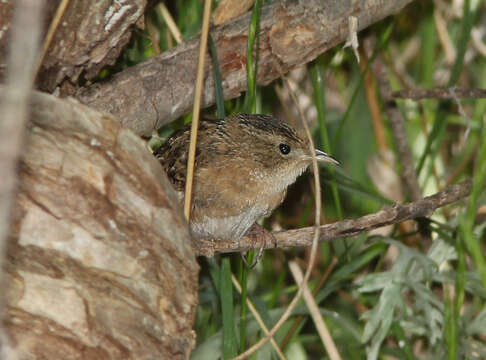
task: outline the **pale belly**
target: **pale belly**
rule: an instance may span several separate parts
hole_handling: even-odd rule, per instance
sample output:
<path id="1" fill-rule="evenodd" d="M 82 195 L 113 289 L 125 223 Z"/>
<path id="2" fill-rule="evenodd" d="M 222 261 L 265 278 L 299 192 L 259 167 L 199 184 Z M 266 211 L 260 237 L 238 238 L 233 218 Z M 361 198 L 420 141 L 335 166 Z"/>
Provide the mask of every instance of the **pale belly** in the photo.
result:
<path id="1" fill-rule="evenodd" d="M 195 188 L 193 196 L 193 207 L 191 213 L 190 229 L 193 236 L 197 238 L 220 240 L 238 240 L 248 231 L 257 220 L 270 214 L 283 200 L 286 190 L 272 184 L 262 192 L 261 179 L 233 177 L 231 169 L 224 169 L 209 182 L 203 181 L 205 174 L 203 170 L 198 173 L 195 182 Z M 204 198 L 200 194 L 205 194 Z"/>
<path id="2" fill-rule="evenodd" d="M 191 229 L 192 235 L 196 238 L 211 238 L 215 240 L 239 240 L 255 222 L 260 218 L 264 216 L 268 213 L 268 208 L 259 206 L 256 205 L 238 215 L 222 217 L 213 217 L 203 216 L 198 219 L 198 221 L 191 221 Z"/>

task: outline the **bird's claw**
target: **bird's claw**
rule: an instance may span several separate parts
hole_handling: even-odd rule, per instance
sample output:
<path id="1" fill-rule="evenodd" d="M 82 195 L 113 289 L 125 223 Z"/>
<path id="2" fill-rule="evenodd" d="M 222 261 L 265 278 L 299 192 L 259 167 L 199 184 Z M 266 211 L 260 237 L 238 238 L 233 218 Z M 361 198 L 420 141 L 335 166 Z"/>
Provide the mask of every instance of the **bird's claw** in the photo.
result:
<path id="1" fill-rule="evenodd" d="M 276 239 L 271 232 L 267 230 L 261 226 L 255 223 L 248 231 L 245 235 L 249 237 L 255 242 L 260 241 L 260 246 L 256 257 L 252 264 L 248 264 L 248 263 L 245 257 L 246 253 L 240 253 L 243 262 L 247 268 L 251 269 L 256 266 L 263 256 L 263 252 L 266 247 L 267 241 L 270 240 L 274 247 L 277 247 Z"/>

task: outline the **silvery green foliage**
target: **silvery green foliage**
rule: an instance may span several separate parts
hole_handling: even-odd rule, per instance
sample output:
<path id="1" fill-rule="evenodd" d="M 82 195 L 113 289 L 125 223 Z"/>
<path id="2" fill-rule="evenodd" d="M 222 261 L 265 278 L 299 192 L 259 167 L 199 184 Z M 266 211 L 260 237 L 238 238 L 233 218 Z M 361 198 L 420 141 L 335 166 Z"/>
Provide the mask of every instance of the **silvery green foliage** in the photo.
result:
<path id="1" fill-rule="evenodd" d="M 384 242 L 397 246 L 400 250 L 400 254 L 391 270 L 386 272 L 370 274 L 364 277 L 360 284 L 359 292 L 369 292 L 382 291 L 377 305 L 363 316 L 367 321 L 362 338 L 363 343 L 369 343 L 367 350 L 368 359 L 377 359 L 381 344 L 386 337 L 395 318 L 395 312 L 401 319 L 406 315 L 407 311 L 405 302 L 403 300 L 403 293 L 411 289 L 411 285 L 419 284 L 427 278 L 430 278 L 433 272 L 437 271 L 437 265 L 433 260 L 394 240 L 389 239 Z M 417 332 L 424 332 L 424 323 L 421 327 L 417 325 Z"/>
<path id="2" fill-rule="evenodd" d="M 400 249 L 400 254 L 391 271 L 366 275 L 360 283 L 359 291 L 365 293 L 382 291 L 377 305 L 363 316 L 367 321 L 362 338 L 363 342 L 369 344 L 367 350 L 368 359 L 376 359 L 383 341 L 388 334 L 393 321 L 400 321 L 403 328 L 409 333 L 428 336 L 432 344 L 442 337 L 441 333 L 444 321 L 443 314 L 444 309 L 441 302 L 430 289 L 428 285 L 434 274 L 439 273 L 439 266 L 445 261 L 453 259 L 456 255 L 453 247 L 440 240 L 436 241 L 426 256 L 394 240 L 388 239 L 384 241 Z M 414 302 L 412 306 L 406 304 L 403 299 L 404 292 L 409 292 L 414 295 Z"/>
<path id="3" fill-rule="evenodd" d="M 448 263 L 458 257 L 454 247 L 440 239 L 435 240 L 428 253 L 424 255 L 400 243 L 390 239 L 384 241 L 399 248 L 400 254 L 391 270 L 385 272 L 370 274 L 364 277 L 359 286 L 359 291 L 363 293 L 381 292 L 378 302 L 372 309 L 363 315 L 363 319 L 367 320 L 362 337 L 363 343 L 368 343 L 367 356 L 369 360 L 377 359 L 382 342 L 388 336 L 392 323 L 397 321 L 408 336 L 421 336 L 426 338 L 429 345 L 429 358 L 440 358 L 445 355 L 444 333 L 445 321 L 445 311 L 442 295 L 432 290 L 432 284 L 440 284 L 441 288 L 445 284 L 454 284 L 457 274 L 449 269 Z M 469 309 L 464 305 L 464 311 L 461 315 L 460 346 L 462 354 L 468 359 L 486 358 L 486 349 L 483 343 L 476 341 L 471 337 L 486 333 L 486 308 L 477 313 L 478 309 Z M 472 295 L 484 298 L 485 294 L 477 273 L 467 272 L 465 282 L 466 291 Z M 407 298 L 406 303 L 404 299 L 405 293 Z"/>

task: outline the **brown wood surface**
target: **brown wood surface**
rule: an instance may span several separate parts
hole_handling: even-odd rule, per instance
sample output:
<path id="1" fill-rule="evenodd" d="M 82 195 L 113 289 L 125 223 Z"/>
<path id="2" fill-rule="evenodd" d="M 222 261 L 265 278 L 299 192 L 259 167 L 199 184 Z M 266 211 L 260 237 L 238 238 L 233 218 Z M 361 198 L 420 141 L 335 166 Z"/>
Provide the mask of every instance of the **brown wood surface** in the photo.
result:
<path id="1" fill-rule="evenodd" d="M 6 263 L 7 300 L 5 328 L 21 358 L 54 359 L 186 359 L 195 344 L 195 334 L 192 329 L 197 301 L 197 278 L 198 268 L 185 221 L 172 189 L 160 166 L 141 140 L 112 117 L 88 108 L 71 99 L 58 99 L 50 95 L 34 93 L 27 142 L 20 166 L 20 181 L 8 247 Z"/>
<path id="2" fill-rule="evenodd" d="M 394 0 L 387 1 L 365 0 L 354 1 L 348 0 L 288 0 L 274 2 L 262 7 L 261 12 L 258 75 L 258 84 L 263 85 L 272 82 L 291 69 L 314 59 L 319 55 L 348 38 L 348 16 L 356 16 L 360 30 L 386 17 L 399 11 L 413 0 Z M 125 125 L 140 135 L 150 135 L 153 130 L 189 112 L 193 106 L 194 88 L 199 47 L 199 37 L 197 37 L 145 62 L 129 68 L 103 83 L 96 83 L 80 90 L 77 94 L 78 99 L 87 105 L 113 114 Z M 247 87 L 246 59 L 248 26 L 252 14 L 248 13 L 229 22 L 211 29 L 211 35 L 216 45 L 222 74 L 224 95 L 226 99 L 238 97 Z M 215 103 L 214 83 L 210 57 L 206 61 L 206 76 L 202 105 L 207 107 Z"/>
<path id="3" fill-rule="evenodd" d="M 86 79 L 91 79 L 97 75 L 101 69 L 107 65 L 113 65 L 123 49 L 130 39 L 132 28 L 143 16 L 147 0 L 126 0 L 122 1 L 108 0 L 87 1 L 83 0 L 69 0 L 68 5 L 57 28 L 40 69 L 37 83 L 41 90 L 52 92 L 59 85 L 62 94 L 70 94 L 79 87 L 78 82 L 82 73 Z M 6 55 L 10 37 L 12 8 L 16 1 L 1 1 L 0 6 L 0 78 L 4 76 Z M 50 24 L 61 0 L 46 1 L 45 14 L 45 33 Z"/>

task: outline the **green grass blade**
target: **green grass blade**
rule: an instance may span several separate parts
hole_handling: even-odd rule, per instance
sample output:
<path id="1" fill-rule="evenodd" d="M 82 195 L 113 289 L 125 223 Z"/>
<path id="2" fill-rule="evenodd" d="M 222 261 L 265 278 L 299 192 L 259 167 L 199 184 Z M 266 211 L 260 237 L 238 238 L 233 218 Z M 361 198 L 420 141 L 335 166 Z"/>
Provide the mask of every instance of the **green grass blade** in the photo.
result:
<path id="1" fill-rule="evenodd" d="M 233 307 L 233 296 L 231 274 L 230 258 L 224 257 L 222 261 L 220 276 L 221 274 L 220 283 L 220 295 L 222 311 L 223 331 L 223 353 L 224 359 L 230 359 L 236 356 L 237 352 L 237 340 L 235 336 L 235 331 Z"/>
<path id="2" fill-rule="evenodd" d="M 454 86 L 458 80 L 463 67 L 464 59 L 468 44 L 471 37 L 471 31 L 473 26 L 473 22 L 475 15 L 471 10 L 471 5 L 470 0 L 465 0 L 463 6 L 463 19 L 461 31 L 461 35 L 458 41 L 457 48 L 457 53 L 455 61 L 451 73 L 448 83 L 448 87 Z"/>
<path id="3" fill-rule="evenodd" d="M 479 155 L 474 174 L 472 188 L 468 206 L 466 211 L 461 220 L 459 228 L 461 236 L 463 239 L 474 261 L 479 273 L 484 288 L 486 291 L 486 262 L 484 258 L 480 240 L 473 232 L 474 227 L 476 210 L 478 206 L 478 201 L 480 194 L 484 192 L 484 188 L 486 177 L 486 141 L 480 141 Z M 484 124 L 481 135 L 481 139 L 486 139 L 486 127 Z"/>
<path id="4" fill-rule="evenodd" d="M 256 0 L 254 4 L 249 31 L 247 47 L 247 67 L 248 89 L 246 97 L 246 105 L 249 113 L 255 113 L 257 107 L 256 84 L 257 86 L 258 58 L 259 30 L 260 14 L 261 0 Z M 253 50 L 256 44 L 255 56 L 253 56 Z"/>
<path id="5" fill-rule="evenodd" d="M 445 338 L 447 346 L 447 360 L 454 360 L 458 359 L 457 355 L 458 339 L 458 333 L 457 324 L 455 320 L 454 311 L 454 307 L 453 303 L 449 297 L 449 294 L 445 294 Z"/>
<path id="6" fill-rule="evenodd" d="M 394 25 L 394 21 L 387 26 L 387 27 L 380 38 L 376 47 L 373 52 L 365 69 L 361 75 L 359 80 L 353 92 L 350 103 L 343 117 L 340 121 L 336 133 L 330 146 L 331 150 L 335 148 L 341 138 L 342 132 L 344 125 L 348 119 L 354 104 L 355 104 L 359 91 L 364 80 L 364 77 L 369 70 L 370 67 L 376 57 L 380 52 L 387 44 L 391 36 Z"/>
<path id="7" fill-rule="evenodd" d="M 255 113 L 257 109 L 257 90 L 258 54 L 260 15 L 261 0 L 256 0 L 254 4 L 249 30 L 247 49 L 247 75 L 248 89 L 245 100 L 245 106 L 248 113 Z M 240 350 L 244 352 L 246 340 L 246 320 L 247 306 L 246 302 L 247 298 L 247 290 L 248 272 L 249 270 L 240 263 L 240 284 L 242 288 L 240 314 Z M 250 251 L 247 258 L 248 263 L 252 263 L 254 257 L 252 251 Z M 255 52 L 255 56 L 253 56 L 253 49 L 256 48 Z"/>
<path id="8" fill-rule="evenodd" d="M 215 45 L 213 40 L 211 34 L 209 34 L 209 48 L 211 55 L 213 67 L 213 71 L 215 84 L 215 93 L 217 109 L 217 114 L 219 120 L 225 118 L 224 95 L 223 96 L 222 79 L 221 72 L 217 53 Z"/>
<path id="9" fill-rule="evenodd" d="M 356 257 L 351 261 L 335 270 L 330 277 L 328 282 L 342 280 L 346 278 L 356 271 L 362 268 L 371 262 L 375 258 L 380 255 L 386 250 L 388 246 L 385 243 L 379 242 L 372 245 L 366 249 L 363 253 Z"/>
<path id="10" fill-rule="evenodd" d="M 325 119 L 325 95 L 324 93 L 325 89 L 323 67 L 318 61 L 315 61 L 310 64 L 309 69 L 310 76 L 312 81 L 313 89 L 314 104 L 317 110 L 319 125 L 319 132 L 322 145 L 323 143 L 324 151 L 331 154 L 330 144 Z M 331 175 L 331 190 L 339 220 L 343 218 L 342 206 L 334 174 L 335 174 L 335 169 L 330 166 L 329 171 Z"/>
<path id="11" fill-rule="evenodd" d="M 425 87 L 429 88 L 433 86 L 433 78 L 435 70 L 434 57 L 435 52 L 437 43 L 436 38 L 436 32 L 435 25 L 432 12 L 424 22 L 424 27 L 422 32 L 423 50 L 421 56 L 422 60 L 418 62 L 418 66 L 420 66 L 422 82 Z"/>
<path id="12" fill-rule="evenodd" d="M 244 263 L 241 258 L 239 262 L 239 267 L 241 291 L 240 321 L 239 327 L 240 331 L 240 352 L 244 352 L 246 344 L 246 328 L 247 324 L 246 320 L 247 314 L 247 306 L 246 302 L 248 294 L 247 295 L 248 276 L 249 270 Z M 250 265 L 253 261 L 253 252 L 248 255 L 247 261 Z"/>
<path id="13" fill-rule="evenodd" d="M 444 130 L 446 126 L 446 112 L 443 110 L 447 101 L 441 101 L 436 112 L 435 120 L 430 134 L 427 138 L 427 142 L 418 164 L 417 171 L 417 175 L 419 175 L 423 168 L 427 157 L 431 160 L 430 163 L 429 173 L 435 158 L 439 151 L 441 140 L 444 134 Z M 451 87 L 456 84 L 463 66 L 465 53 L 469 42 L 474 17 L 470 10 L 470 0 L 465 0 L 463 7 L 463 20 L 461 32 L 461 35 L 458 41 L 457 48 L 458 49 L 456 57 L 447 86 Z M 436 146 L 432 146 L 435 142 Z"/>
<path id="14" fill-rule="evenodd" d="M 408 337 L 407 336 L 405 332 L 402 328 L 398 323 L 393 323 L 391 329 L 393 333 L 399 342 L 404 344 L 400 346 L 400 350 L 403 351 L 401 358 L 403 359 L 414 360 L 416 359 L 413 353 L 413 350 Z"/>

